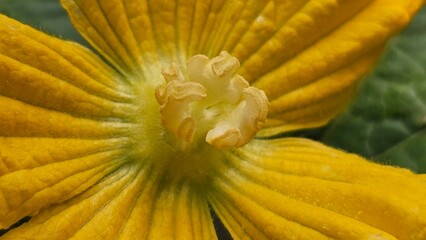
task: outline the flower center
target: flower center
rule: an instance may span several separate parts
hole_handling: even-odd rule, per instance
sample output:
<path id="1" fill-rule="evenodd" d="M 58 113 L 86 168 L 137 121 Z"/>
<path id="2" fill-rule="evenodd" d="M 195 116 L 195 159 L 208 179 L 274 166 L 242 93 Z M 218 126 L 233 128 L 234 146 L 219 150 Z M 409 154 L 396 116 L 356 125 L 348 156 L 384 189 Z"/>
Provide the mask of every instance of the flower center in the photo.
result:
<path id="1" fill-rule="evenodd" d="M 248 82 L 241 76 L 236 73 L 240 65 L 238 60 L 225 52 L 221 52 L 219 56 L 211 59 L 204 55 L 197 55 L 188 60 L 186 76 L 181 72 L 176 64 L 172 64 L 168 69 L 163 69 L 162 74 L 166 82 L 164 85 L 157 87 L 155 95 L 160 107 L 161 120 L 165 128 L 177 138 L 182 144 L 187 146 L 202 141 L 219 148 L 232 147 L 239 147 L 249 142 L 266 121 L 268 106 L 268 101 L 264 92 L 254 87 L 249 86 Z"/>

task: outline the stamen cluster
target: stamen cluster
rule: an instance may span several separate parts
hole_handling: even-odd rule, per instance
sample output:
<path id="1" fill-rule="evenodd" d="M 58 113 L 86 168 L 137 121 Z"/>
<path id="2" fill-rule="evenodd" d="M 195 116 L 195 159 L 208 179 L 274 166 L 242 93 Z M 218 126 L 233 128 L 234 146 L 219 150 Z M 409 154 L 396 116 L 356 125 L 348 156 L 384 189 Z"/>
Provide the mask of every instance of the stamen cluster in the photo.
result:
<path id="1" fill-rule="evenodd" d="M 156 88 L 156 98 L 160 106 L 161 119 L 164 126 L 178 138 L 190 144 L 201 136 L 210 144 L 217 147 L 239 147 L 249 142 L 266 121 L 268 106 L 268 101 L 264 92 L 254 87 L 249 86 L 248 82 L 241 76 L 236 73 L 240 65 L 237 59 L 226 52 L 221 52 L 219 56 L 211 59 L 204 55 L 193 56 L 187 63 L 187 74 L 186 78 L 175 63 L 168 68 L 161 71 L 167 83 Z"/>

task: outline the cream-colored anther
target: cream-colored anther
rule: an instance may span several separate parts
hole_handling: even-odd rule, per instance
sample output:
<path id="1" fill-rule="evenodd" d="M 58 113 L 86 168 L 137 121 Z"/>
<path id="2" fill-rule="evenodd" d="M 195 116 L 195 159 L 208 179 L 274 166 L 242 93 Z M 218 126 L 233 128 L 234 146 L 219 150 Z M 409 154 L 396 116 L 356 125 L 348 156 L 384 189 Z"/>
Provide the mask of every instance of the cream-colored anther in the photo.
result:
<path id="1" fill-rule="evenodd" d="M 242 146 L 249 142 L 266 121 L 267 117 L 268 103 L 267 98 L 264 92 L 254 87 L 249 87 L 243 90 L 242 99 L 236 108 L 230 112 L 223 115 L 222 119 L 207 133 L 206 140 L 209 144 L 219 147 L 230 147 L 228 146 L 238 147 Z"/>
<path id="2" fill-rule="evenodd" d="M 206 90 L 202 85 L 198 83 L 185 81 L 174 64 L 168 69 L 163 69 L 162 73 L 167 83 L 163 86 L 157 88 L 155 94 L 157 101 L 160 105 L 161 120 L 165 127 L 174 133 L 178 138 L 183 139 L 187 142 L 192 142 L 195 132 L 197 123 L 190 111 L 190 104 L 195 101 L 198 101 L 206 97 Z"/>
<path id="3" fill-rule="evenodd" d="M 166 84 L 157 88 L 156 97 L 160 105 L 161 116 L 164 126 L 180 138 L 190 143 L 194 140 L 194 136 L 202 136 L 209 144 L 219 147 L 239 147 L 249 142 L 266 121 L 268 100 L 264 92 L 254 87 L 250 87 L 248 82 L 241 76 L 236 74 L 240 65 L 237 59 L 226 52 L 221 52 L 219 56 L 211 59 L 203 55 L 197 55 L 188 60 L 187 67 L 187 79 L 184 79 L 182 74 L 174 64 L 169 68 L 162 71 Z"/>

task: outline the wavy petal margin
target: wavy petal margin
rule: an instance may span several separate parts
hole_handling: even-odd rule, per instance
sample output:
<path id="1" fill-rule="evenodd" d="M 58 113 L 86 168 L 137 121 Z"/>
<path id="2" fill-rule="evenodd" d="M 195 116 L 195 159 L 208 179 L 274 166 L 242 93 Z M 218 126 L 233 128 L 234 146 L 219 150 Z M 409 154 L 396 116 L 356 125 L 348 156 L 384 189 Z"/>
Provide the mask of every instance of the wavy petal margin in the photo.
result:
<path id="1" fill-rule="evenodd" d="M 244 239 L 249 237 L 255 239 L 293 239 L 295 236 L 300 239 L 426 239 L 426 182 L 421 177 L 403 169 L 374 164 L 351 154 L 344 153 L 309 140 L 299 139 L 287 139 L 285 140 L 274 140 L 254 141 L 240 150 L 230 151 L 224 164 L 228 166 L 228 171 L 221 173 L 213 182 L 214 191 L 209 195 L 209 200 L 218 215 L 228 228 L 235 239 Z"/>

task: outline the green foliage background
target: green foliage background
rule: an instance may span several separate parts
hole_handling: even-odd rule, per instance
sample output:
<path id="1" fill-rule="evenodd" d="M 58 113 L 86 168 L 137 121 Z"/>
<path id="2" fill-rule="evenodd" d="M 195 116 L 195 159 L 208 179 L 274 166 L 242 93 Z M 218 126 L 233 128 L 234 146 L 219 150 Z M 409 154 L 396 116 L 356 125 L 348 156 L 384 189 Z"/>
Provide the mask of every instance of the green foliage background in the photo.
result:
<path id="1" fill-rule="evenodd" d="M 366 157 L 382 163 L 403 166 L 420 173 L 426 173 L 426 8 L 423 8 L 417 15 L 413 22 L 398 36 L 394 37 L 389 43 L 381 60 L 372 73 L 361 84 L 358 95 L 346 111 L 331 123 L 325 130 L 320 139 L 327 144 L 360 154 Z"/>
<path id="2" fill-rule="evenodd" d="M 359 94 L 348 109 L 326 127 L 319 129 L 290 133 L 294 135 L 312 137 L 329 145 L 362 155 L 372 160 L 387 164 L 393 164 L 409 168 L 420 173 L 426 173 L 426 7 L 417 15 L 415 19 L 405 31 L 391 40 L 380 62 L 372 73 L 364 80 L 359 89 Z M 88 45 L 73 28 L 68 19 L 66 14 L 59 4 L 57 0 L 0 0 L 0 12 L 57 36 L 82 43 Z"/>

